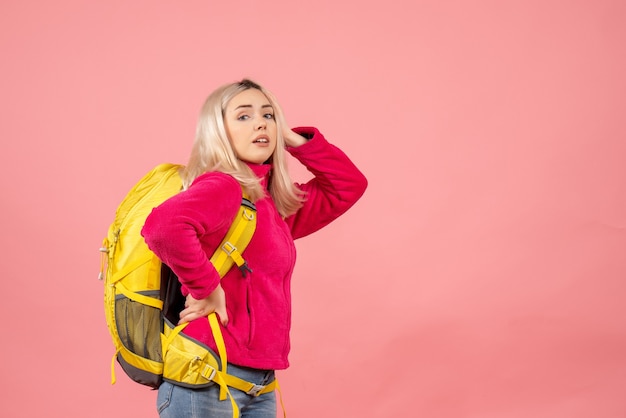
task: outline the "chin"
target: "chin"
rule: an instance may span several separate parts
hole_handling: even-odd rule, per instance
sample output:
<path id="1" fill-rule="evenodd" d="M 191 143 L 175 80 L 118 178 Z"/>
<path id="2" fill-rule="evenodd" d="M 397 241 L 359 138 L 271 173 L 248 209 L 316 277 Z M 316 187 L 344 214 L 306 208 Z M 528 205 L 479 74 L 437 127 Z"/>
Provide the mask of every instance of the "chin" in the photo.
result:
<path id="1" fill-rule="evenodd" d="M 270 163 L 271 161 L 271 157 L 270 157 L 266 159 L 240 159 L 243 161 L 250 164 L 256 164 L 260 165 Z"/>

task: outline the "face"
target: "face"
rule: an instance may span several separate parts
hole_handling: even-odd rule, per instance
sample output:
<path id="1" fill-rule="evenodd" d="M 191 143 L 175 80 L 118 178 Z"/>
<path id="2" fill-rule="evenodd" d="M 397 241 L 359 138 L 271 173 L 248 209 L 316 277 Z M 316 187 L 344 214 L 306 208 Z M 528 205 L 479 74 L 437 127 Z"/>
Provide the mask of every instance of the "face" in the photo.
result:
<path id="1" fill-rule="evenodd" d="M 247 162 L 261 164 L 268 160 L 275 150 L 277 141 L 277 128 L 274 116 L 274 110 L 266 96 L 259 90 L 252 88 L 240 93 L 231 99 L 225 109 L 224 120 L 227 133 L 238 158 Z"/>

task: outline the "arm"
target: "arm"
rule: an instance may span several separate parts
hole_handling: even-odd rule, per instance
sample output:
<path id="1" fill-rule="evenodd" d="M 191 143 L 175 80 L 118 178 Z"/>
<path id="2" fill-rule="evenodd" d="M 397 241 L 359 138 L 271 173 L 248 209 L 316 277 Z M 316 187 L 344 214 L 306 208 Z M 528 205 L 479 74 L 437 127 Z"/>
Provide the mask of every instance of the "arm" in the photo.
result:
<path id="1" fill-rule="evenodd" d="M 197 178 L 189 189 L 174 196 L 153 210 L 146 220 L 142 232 L 147 245 L 163 262 L 167 264 L 178 277 L 182 285 L 182 290 L 186 298 L 185 309 L 181 311 L 179 324 L 192 321 L 216 312 L 225 327 L 228 323 L 225 295 L 221 287 L 219 274 L 210 262 L 210 255 L 205 252 L 204 248 L 214 248 L 218 245 L 238 210 L 241 200 L 241 188 L 232 177 L 219 173 L 209 173 Z"/>
<path id="2" fill-rule="evenodd" d="M 306 201 L 296 213 L 288 217 L 286 221 L 290 228 L 294 239 L 302 237 L 314 232 L 325 226 L 344 213 L 363 195 L 367 186 L 367 179 L 341 150 L 328 142 L 316 128 L 294 128 L 294 133 L 302 139 L 298 140 L 295 136 L 290 135 L 290 140 L 285 133 L 288 152 L 307 168 L 315 177 L 299 187 L 305 193 Z M 304 137 L 310 138 L 308 142 Z"/>
<path id="3" fill-rule="evenodd" d="M 190 294 L 196 299 L 202 299 L 208 296 L 218 285 L 220 281 L 219 275 L 209 260 L 210 254 L 206 253 L 205 248 L 215 248 L 220 242 L 238 210 L 241 200 L 241 188 L 233 178 L 221 173 L 208 173 L 198 177 L 189 189 L 174 196 L 153 210 L 146 220 L 142 230 L 142 234 L 149 248 L 179 277 L 185 294 Z"/>

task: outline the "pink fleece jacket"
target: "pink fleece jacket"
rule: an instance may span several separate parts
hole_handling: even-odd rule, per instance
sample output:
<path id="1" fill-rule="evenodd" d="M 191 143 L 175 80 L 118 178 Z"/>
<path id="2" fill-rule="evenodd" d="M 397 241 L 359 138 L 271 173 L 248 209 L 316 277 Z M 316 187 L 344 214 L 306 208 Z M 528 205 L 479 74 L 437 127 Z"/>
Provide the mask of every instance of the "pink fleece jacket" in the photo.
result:
<path id="1" fill-rule="evenodd" d="M 260 369 L 284 369 L 288 367 L 288 355 L 290 348 L 291 301 L 290 282 L 296 258 L 296 252 L 293 240 L 315 232 L 346 212 L 363 194 L 367 186 L 367 180 L 342 151 L 329 143 L 317 129 L 308 127 L 293 130 L 312 139 L 297 148 L 288 148 L 288 152 L 303 164 L 315 177 L 299 187 L 306 192 L 307 200 L 295 214 L 285 219 L 281 217 L 269 195 L 255 202 L 257 209 L 257 226 L 253 237 L 243 254 L 253 272 L 244 278 L 238 268 L 231 269 L 222 280 L 229 320 L 228 326 L 222 328 L 229 361 L 233 364 Z M 219 172 L 208 172 L 198 177 L 188 189 L 174 196 L 152 211 L 141 231 L 149 247 L 180 279 L 184 293 L 199 299 L 206 297 L 215 289 L 220 280 L 218 273 L 208 260 L 226 233 L 239 208 L 242 196 L 241 188 L 233 177 Z M 185 329 L 185 333 L 216 350 L 207 318 L 200 318 L 190 323 Z M 249 164 L 266 187 L 271 166 Z"/>

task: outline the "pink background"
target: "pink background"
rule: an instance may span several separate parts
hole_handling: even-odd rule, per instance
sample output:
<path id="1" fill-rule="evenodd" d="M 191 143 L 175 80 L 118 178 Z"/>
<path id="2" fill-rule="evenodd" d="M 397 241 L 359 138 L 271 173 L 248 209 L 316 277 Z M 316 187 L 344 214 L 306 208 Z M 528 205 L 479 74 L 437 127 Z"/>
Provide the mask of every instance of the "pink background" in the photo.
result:
<path id="1" fill-rule="evenodd" d="M 620 0 L 537 1 L 337 1 L 91 1 L 4 1 L 0 7 L 2 204 L 0 261 L 3 279 L 0 416 L 155 417 L 154 392 L 130 382 L 118 367 L 118 384 L 110 386 L 109 369 L 113 348 L 104 322 L 98 248 L 120 200 L 139 177 L 158 162 L 186 162 L 201 101 L 216 86 L 248 75 L 269 87 L 281 101 L 291 126 L 314 124 L 350 155 L 371 180 L 367 194 L 348 214 L 320 233 L 298 243 L 300 257 L 293 284 L 294 312 L 292 368 L 279 374 L 289 417 L 572 418 L 626 417 L 626 309 L 624 305 L 626 262 L 626 53 L 626 4 Z"/>

